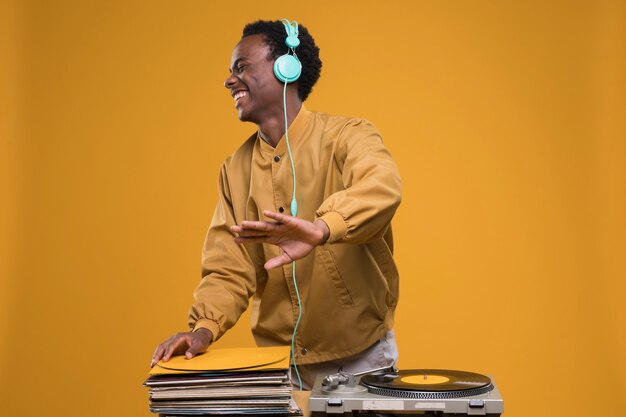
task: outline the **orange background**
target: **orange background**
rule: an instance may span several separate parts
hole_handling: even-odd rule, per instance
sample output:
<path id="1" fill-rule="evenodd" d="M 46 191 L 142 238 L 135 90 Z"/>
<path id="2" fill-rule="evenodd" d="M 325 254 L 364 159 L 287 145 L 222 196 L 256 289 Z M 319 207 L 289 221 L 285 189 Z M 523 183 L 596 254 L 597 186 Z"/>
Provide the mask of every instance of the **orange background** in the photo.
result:
<path id="1" fill-rule="evenodd" d="M 400 368 L 441 367 L 493 374 L 503 394 L 507 416 L 624 415 L 626 385 L 626 285 L 626 4 L 621 1 L 406 1 L 260 2 L 162 1 L 3 1 L 0 16 L 1 150 L 0 154 L 2 287 L 0 293 L 0 414 L 13 416 L 148 416 L 146 390 L 142 385 L 155 344 L 186 326 L 186 313 L 199 277 L 200 248 L 215 204 L 219 165 L 255 127 L 238 122 L 232 100 L 223 86 L 232 50 L 244 24 L 252 20 L 288 17 L 307 24 L 321 48 L 324 71 L 307 104 L 308 109 L 365 117 L 375 122 L 400 166 L 404 184 L 404 201 L 393 223 L 402 288 L 396 328 L 400 349 Z M 246 316 L 220 344 L 224 346 L 250 345 Z"/>

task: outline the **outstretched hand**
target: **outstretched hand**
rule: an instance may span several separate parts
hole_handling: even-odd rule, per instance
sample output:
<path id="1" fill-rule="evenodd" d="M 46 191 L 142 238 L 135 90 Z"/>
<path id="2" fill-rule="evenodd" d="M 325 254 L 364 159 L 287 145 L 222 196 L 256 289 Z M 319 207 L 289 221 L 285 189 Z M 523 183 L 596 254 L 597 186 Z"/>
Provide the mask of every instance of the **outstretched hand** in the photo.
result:
<path id="1" fill-rule="evenodd" d="M 308 254 L 317 246 L 324 243 L 328 238 L 330 232 L 325 222 L 321 220 L 312 222 L 299 218 L 265 210 L 263 214 L 274 221 L 244 221 L 239 225 L 232 226 L 231 231 L 239 235 L 234 240 L 238 243 L 267 243 L 275 245 L 282 249 L 282 254 L 267 261 L 264 266 L 268 270 L 287 264 L 304 257 Z"/>

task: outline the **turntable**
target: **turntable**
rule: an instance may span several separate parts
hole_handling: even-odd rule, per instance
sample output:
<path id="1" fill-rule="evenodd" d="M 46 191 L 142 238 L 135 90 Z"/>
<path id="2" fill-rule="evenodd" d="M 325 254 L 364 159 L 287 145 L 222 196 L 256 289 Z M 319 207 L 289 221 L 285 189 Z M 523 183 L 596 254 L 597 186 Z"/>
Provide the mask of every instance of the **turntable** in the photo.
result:
<path id="1" fill-rule="evenodd" d="M 492 378 L 476 373 L 460 371 L 429 369 L 419 369 L 398 371 L 394 367 L 377 369 L 360 373 L 339 372 L 317 379 L 310 396 L 310 411 L 332 414 L 352 413 L 357 414 L 415 414 L 445 416 L 452 415 L 476 415 L 499 416 L 503 411 L 503 400 Z"/>

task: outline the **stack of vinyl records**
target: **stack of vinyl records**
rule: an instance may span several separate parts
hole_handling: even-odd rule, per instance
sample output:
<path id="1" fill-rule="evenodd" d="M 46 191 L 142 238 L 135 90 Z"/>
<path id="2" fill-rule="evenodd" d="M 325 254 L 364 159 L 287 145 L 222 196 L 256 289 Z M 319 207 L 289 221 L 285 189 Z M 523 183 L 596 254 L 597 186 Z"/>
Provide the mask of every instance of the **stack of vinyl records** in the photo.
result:
<path id="1" fill-rule="evenodd" d="M 163 416 L 182 416 L 250 414 L 303 415 L 292 397 L 292 388 L 289 378 L 289 347 L 210 349 L 205 353 L 189 360 L 181 356 L 172 358 L 167 362 L 158 362 L 152 369 L 148 378 L 143 384 L 149 388 L 150 410 Z"/>

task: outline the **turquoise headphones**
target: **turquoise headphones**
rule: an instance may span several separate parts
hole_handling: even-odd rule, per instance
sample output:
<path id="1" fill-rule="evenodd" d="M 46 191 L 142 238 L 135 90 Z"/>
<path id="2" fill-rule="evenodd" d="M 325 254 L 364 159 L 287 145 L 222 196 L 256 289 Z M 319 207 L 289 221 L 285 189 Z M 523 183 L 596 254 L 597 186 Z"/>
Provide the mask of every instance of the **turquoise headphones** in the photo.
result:
<path id="1" fill-rule="evenodd" d="M 287 34 L 285 42 L 289 49 L 286 54 L 277 58 L 274 64 L 274 75 L 282 82 L 290 83 L 295 81 L 300 77 L 302 66 L 295 52 L 295 48 L 300 44 L 298 37 L 298 23 L 295 21 L 292 22 L 287 19 L 281 19 Z M 292 54 L 289 53 L 291 50 Z"/>

